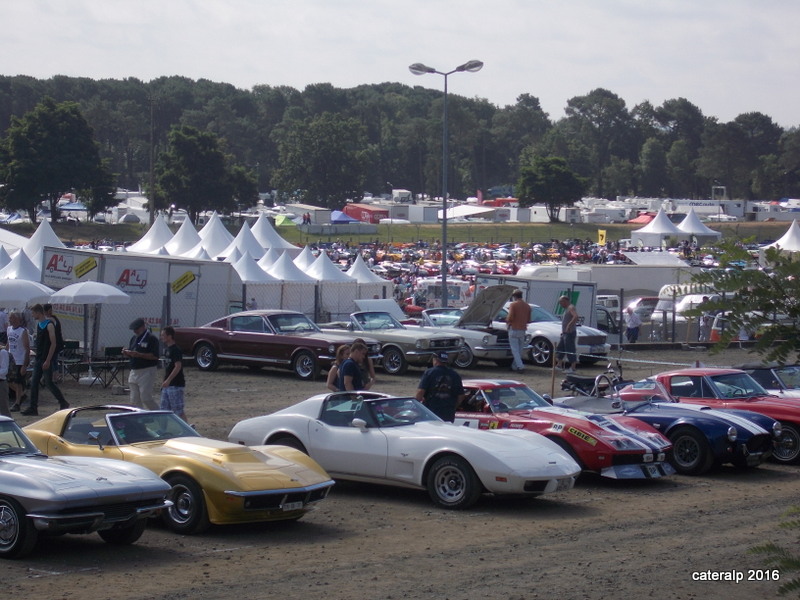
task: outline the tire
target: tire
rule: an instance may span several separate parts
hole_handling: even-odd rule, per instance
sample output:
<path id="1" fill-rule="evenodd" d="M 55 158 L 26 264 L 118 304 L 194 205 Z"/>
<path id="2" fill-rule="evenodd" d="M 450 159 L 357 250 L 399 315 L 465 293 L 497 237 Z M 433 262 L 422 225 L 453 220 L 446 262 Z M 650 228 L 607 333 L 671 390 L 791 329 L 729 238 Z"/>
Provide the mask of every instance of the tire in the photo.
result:
<path id="1" fill-rule="evenodd" d="M 36 544 L 38 533 L 30 520 L 26 517 L 26 513 L 22 506 L 15 500 L 10 498 L 0 498 L 0 558 L 18 558 L 23 557 L 30 553 Z"/>
<path id="2" fill-rule="evenodd" d="M 786 464 L 796 464 L 800 458 L 800 430 L 796 424 L 782 422 L 782 433 L 779 441 L 775 446 L 773 453 L 773 458 L 776 462 Z"/>
<path id="3" fill-rule="evenodd" d="M 558 445 L 563 450 L 578 464 L 582 471 L 587 469 L 582 460 L 579 458 L 577 453 L 571 445 L 565 440 L 561 438 L 557 437 L 553 437 L 547 436 L 547 440 L 548 439 Z"/>
<path id="4" fill-rule="evenodd" d="M 98 533 L 105 542 L 115 545 L 129 545 L 135 543 L 142 535 L 146 529 L 147 519 L 137 519 L 133 525 L 123 527 L 119 527 L 98 531 Z"/>
<path id="5" fill-rule="evenodd" d="M 382 365 L 385 372 L 391 375 L 402 375 L 407 371 L 408 365 L 403 352 L 398 348 L 393 346 L 383 350 L 383 358 Z"/>
<path id="6" fill-rule="evenodd" d="M 542 337 L 538 337 L 533 339 L 531 343 L 530 358 L 533 363 L 537 366 L 546 367 L 552 367 L 553 359 L 554 345 L 546 338 Z"/>
<path id="7" fill-rule="evenodd" d="M 464 459 L 456 456 L 445 456 L 436 460 L 429 470 L 426 479 L 426 487 L 432 501 L 440 507 L 454 510 L 465 509 L 476 503 L 483 491 L 482 486 L 473 469 Z"/>
<path id="8" fill-rule="evenodd" d="M 318 370 L 317 365 L 317 361 L 311 352 L 304 350 L 297 352 L 292 361 L 292 371 L 302 380 L 312 380 L 316 379 Z"/>
<path id="9" fill-rule="evenodd" d="M 673 444 L 671 463 L 678 473 L 686 475 L 698 475 L 704 473 L 710 469 L 714 463 L 714 458 L 707 440 L 700 432 L 688 427 L 680 427 L 667 435 Z"/>
<path id="10" fill-rule="evenodd" d="M 302 442 L 292 435 L 282 435 L 273 439 L 268 442 L 269 445 L 280 445 L 289 447 L 297 450 L 304 453 L 304 454 L 308 454 L 308 452 L 302 443 Z"/>
<path id="11" fill-rule="evenodd" d="M 218 358 L 216 352 L 210 344 L 206 343 L 200 343 L 195 350 L 195 361 L 198 368 L 202 371 L 214 371 L 218 366 Z"/>
<path id="12" fill-rule="evenodd" d="M 469 346 L 465 344 L 462 348 L 461 352 L 457 356 L 454 362 L 455 366 L 459 368 L 465 369 L 469 369 L 475 366 L 478 362 Z"/>
<path id="13" fill-rule="evenodd" d="M 208 518 L 204 495 L 200 486 L 192 479 L 185 475 L 179 474 L 164 478 L 172 487 L 167 497 L 174 505 L 162 511 L 162 518 L 167 527 L 177 533 L 188 535 L 200 533 L 208 528 L 210 524 Z"/>

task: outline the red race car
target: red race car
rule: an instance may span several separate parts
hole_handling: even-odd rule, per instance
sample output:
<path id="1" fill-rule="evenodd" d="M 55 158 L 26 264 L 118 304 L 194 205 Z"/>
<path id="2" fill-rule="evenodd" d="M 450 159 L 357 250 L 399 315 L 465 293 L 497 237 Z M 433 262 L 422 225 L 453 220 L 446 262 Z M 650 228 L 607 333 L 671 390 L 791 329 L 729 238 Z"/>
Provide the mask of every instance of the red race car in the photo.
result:
<path id="1" fill-rule="evenodd" d="M 796 463 L 800 461 L 800 398 L 778 397 L 770 394 L 747 373 L 737 369 L 711 368 L 690 368 L 661 373 L 654 377 L 666 388 L 670 394 L 681 402 L 704 405 L 714 408 L 747 410 L 765 415 L 780 422 L 782 426 L 781 437 L 776 443 L 772 458 L 781 463 Z M 626 401 L 637 392 L 624 389 L 619 393 Z"/>
<path id="2" fill-rule="evenodd" d="M 526 429 L 543 435 L 561 446 L 576 460 L 583 470 L 596 472 L 605 477 L 617 479 L 646 479 L 662 477 L 676 472 L 667 461 L 672 442 L 655 429 L 639 420 L 624 416 L 597 415 L 571 409 L 554 406 L 524 384 L 514 380 L 466 380 L 463 385 L 468 396 L 456 412 L 455 424 L 482 429 Z"/>

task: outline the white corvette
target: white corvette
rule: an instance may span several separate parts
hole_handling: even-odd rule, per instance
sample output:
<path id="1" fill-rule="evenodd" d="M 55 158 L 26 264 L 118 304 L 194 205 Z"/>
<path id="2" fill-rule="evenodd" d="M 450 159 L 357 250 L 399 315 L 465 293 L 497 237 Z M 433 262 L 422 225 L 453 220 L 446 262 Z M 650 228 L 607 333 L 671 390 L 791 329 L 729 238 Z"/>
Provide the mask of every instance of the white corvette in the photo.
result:
<path id="1" fill-rule="evenodd" d="M 443 508 L 460 509 L 474 504 L 483 492 L 501 495 L 520 495 L 533 496 L 571 489 L 580 471 L 579 465 L 555 443 L 536 433 L 513 429 L 480 431 L 445 423 L 413 398 L 399 398 L 371 392 L 342 392 L 331 394 L 321 394 L 269 415 L 247 419 L 236 424 L 229 434 L 229 441 L 245 445 L 280 444 L 294 447 L 307 453 L 335 478 L 400 486 L 427 490 L 432 500 Z"/>

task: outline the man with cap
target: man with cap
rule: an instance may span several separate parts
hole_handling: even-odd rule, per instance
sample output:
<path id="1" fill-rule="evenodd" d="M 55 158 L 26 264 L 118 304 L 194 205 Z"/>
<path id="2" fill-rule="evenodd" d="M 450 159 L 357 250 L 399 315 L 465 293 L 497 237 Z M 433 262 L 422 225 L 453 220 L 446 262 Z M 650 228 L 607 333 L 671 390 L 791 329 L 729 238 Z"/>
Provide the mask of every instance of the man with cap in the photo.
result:
<path id="1" fill-rule="evenodd" d="M 127 349 L 123 349 L 122 353 L 130 359 L 130 372 L 128 381 L 130 389 L 130 401 L 132 405 L 139 407 L 153 410 L 158 409 L 158 404 L 153 399 L 153 390 L 156 377 L 159 358 L 160 343 L 158 338 L 149 331 L 143 318 L 137 318 L 129 326 L 134 334 L 130 341 Z"/>
<path id="2" fill-rule="evenodd" d="M 415 398 L 443 420 L 453 422 L 457 406 L 464 400 L 465 396 L 461 377 L 455 370 L 448 366 L 450 356 L 445 352 L 433 354 L 433 366 L 425 371 L 418 385 Z"/>

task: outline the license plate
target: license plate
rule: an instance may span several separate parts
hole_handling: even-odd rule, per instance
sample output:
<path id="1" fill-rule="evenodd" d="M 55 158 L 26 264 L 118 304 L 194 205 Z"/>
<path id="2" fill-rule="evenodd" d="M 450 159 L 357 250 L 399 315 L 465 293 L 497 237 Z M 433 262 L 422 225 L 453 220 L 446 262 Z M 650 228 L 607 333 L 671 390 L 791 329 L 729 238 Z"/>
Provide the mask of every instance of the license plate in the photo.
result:
<path id="1" fill-rule="evenodd" d="M 556 492 L 563 491 L 567 491 L 571 489 L 572 485 L 572 479 L 570 478 L 558 480 Z"/>
<path id="2" fill-rule="evenodd" d="M 284 512 L 299 510 L 303 508 L 303 501 L 294 502 L 288 503 L 283 504 L 281 508 Z"/>

